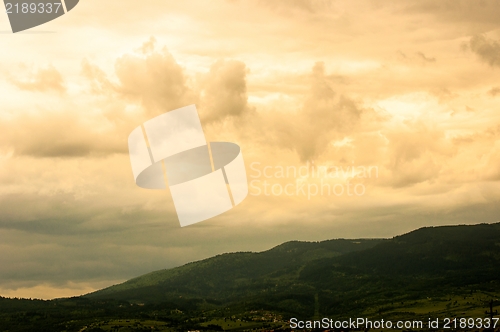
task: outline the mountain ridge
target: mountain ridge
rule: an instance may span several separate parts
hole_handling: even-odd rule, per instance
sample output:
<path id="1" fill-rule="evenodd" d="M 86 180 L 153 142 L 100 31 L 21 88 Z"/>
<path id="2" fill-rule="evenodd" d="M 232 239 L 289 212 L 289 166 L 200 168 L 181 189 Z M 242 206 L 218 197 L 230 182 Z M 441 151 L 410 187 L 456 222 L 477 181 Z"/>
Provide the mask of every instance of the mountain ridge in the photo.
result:
<path id="1" fill-rule="evenodd" d="M 115 285 L 84 295 L 89 298 L 99 297 L 119 291 L 123 291 L 133 289 L 137 287 L 150 287 L 177 277 L 181 274 L 188 272 L 193 268 L 206 268 L 208 263 L 212 268 L 213 263 L 224 263 L 225 260 L 230 259 L 232 263 L 238 265 L 241 259 L 247 259 L 246 263 L 258 260 L 258 264 L 253 265 L 261 265 L 261 256 L 268 254 L 275 254 L 275 256 L 267 259 L 279 264 L 278 259 L 286 263 L 286 259 L 294 256 L 289 264 L 294 264 L 293 260 L 306 261 L 313 259 L 340 255 L 344 253 L 368 248 L 387 239 L 335 239 L 314 242 L 302 241 L 289 241 L 276 246 L 270 249 L 260 252 L 239 252 L 225 253 L 197 261 L 191 262 L 175 268 L 158 270 L 133 278 L 123 283 Z M 313 255 L 308 258 L 302 257 L 306 253 Z M 262 269 L 264 269 L 272 267 L 268 265 Z M 273 270 L 277 265 L 272 265 Z"/>
<path id="2" fill-rule="evenodd" d="M 500 223 L 484 224 L 470 225 L 425 227 L 388 239 L 339 239 L 316 242 L 290 241 L 260 253 L 246 252 L 222 254 L 176 268 L 153 272 L 84 296 L 89 299 L 111 299 L 142 304 L 176 303 L 180 299 L 192 301 L 196 307 L 209 307 L 209 303 L 219 305 L 244 305 L 250 308 L 261 308 L 311 317 L 315 310 L 329 315 L 356 310 L 352 305 L 347 305 L 346 301 L 359 302 L 360 291 L 363 295 L 365 304 L 356 307 L 368 309 L 374 302 L 381 303 L 380 297 L 394 296 L 401 299 L 420 298 L 425 292 L 432 293 L 433 287 L 438 287 L 455 292 L 455 288 L 497 282 L 500 269 Z"/>
<path id="3" fill-rule="evenodd" d="M 309 320 L 325 317 L 338 320 L 359 317 L 389 320 L 419 320 L 427 322 L 429 318 L 471 317 L 485 319 L 497 314 L 500 295 L 500 223 L 488 224 L 426 227 L 387 239 L 341 239 L 312 242 L 291 241 L 262 252 L 241 252 L 222 254 L 175 268 L 155 271 L 105 289 L 78 297 L 50 300 L 7 299 L 0 297 L 0 327 L 12 332 L 39 331 L 55 332 L 86 331 L 90 332 L 152 330 L 169 332 L 190 330 L 209 331 L 231 330 L 236 331 L 290 331 L 290 318 Z M 485 313 L 493 308 L 495 312 Z"/>

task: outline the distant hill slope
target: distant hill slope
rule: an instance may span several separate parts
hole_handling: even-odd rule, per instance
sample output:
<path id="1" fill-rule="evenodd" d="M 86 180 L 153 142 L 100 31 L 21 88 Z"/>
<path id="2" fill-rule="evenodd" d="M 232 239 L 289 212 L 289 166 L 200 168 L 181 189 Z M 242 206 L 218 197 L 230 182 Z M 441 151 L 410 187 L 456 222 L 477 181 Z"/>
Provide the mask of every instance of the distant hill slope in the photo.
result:
<path id="1" fill-rule="evenodd" d="M 485 291 L 498 289 L 500 277 L 500 223 L 465 226 L 426 227 L 391 239 L 365 240 L 348 240 L 342 239 L 319 242 L 288 242 L 267 251 L 258 253 L 243 252 L 221 255 L 172 269 L 153 272 L 114 286 L 86 295 L 88 299 L 110 299 L 149 304 L 166 303 L 174 307 L 180 305 L 200 310 L 230 305 L 234 308 L 239 307 L 243 310 L 264 309 L 306 317 L 312 317 L 321 313 L 325 315 L 344 315 L 375 310 L 388 310 L 390 303 L 416 303 L 422 299 L 442 296 L 444 301 L 452 296 L 466 292 L 471 294 L 480 288 Z"/>
<path id="2" fill-rule="evenodd" d="M 221 255 L 172 269 L 157 271 L 84 296 L 50 301 L 0 298 L 0 330 L 15 332 L 38 331 L 45 332 L 140 330 L 177 331 L 197 330 L 212 331 L 230 330 L 235 331 L 262 330 L 289 331 L 290 327 L 288 320 L 292 317 L 303 319 L 318 319 L 324 317 L 341 320 L 358 317 L 366 317 L 370 319 L 426 321 L 431 317 L 440 319 L 458 317 L 486 318 L 491 314 L 485 312 L 493 307 L 493 316 L 500 307 L 500 223 L 465 226 L 427 227 L 391 239 L 365 240 L 348 240 L 342 239 L 319 242 L 288 242 L 267 251 L 258 253 L 243 252 Z"/>
<path id="3" fill-rule="evenodd" d="M 161 302 L 168 301 L 179 296 L 209 299 L 213 301 L 232 300 L 245 296 L 250 296 L 275 284 L 275 279 L 292 280 L 296 279 L 300 270 L 309 262 L 316 260 L 337 257 L 347 253 L 366 250 L 375 246 L 386 240 L 380 239 L 359 239 L 353 240 L 338 239 L 319 242 L 304 242 L 294 241 L 285 243 L 267 251 L 258 253 L 244 252 L 224 254 L 176 268 L 153 272 L 130 280 L 122 284 L 116 285 L 84 296 L 91 299 L 110 298 L 142 303 Z"/>

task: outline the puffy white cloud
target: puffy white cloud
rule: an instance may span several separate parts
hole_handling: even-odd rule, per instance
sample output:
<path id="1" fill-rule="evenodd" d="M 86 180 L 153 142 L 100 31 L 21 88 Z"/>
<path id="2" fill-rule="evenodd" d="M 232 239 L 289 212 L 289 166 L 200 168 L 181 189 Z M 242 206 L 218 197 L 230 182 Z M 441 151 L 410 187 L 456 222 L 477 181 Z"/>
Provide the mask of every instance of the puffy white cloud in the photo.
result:
<path id="1" fill-rule="evenodd" d="M 142 56 L 131 54 L 124 55 L 117 60 L 115 66 L 117 76 L 119 80 L 119 84 L 115 89 L 123 96 L 135 100 L 141 101 L 145 107 L 149 115 L 156 115 L 172 109 L 178 108 L 196 101 L 190 93 L 189 89 L 186 84 L 186 79 L 183 68 L 178 64 L 170 53 L 165 48 L 161 51 L 155 51 L 153 39 L 143 45 L 142 49 L 144 53 Z"/>
<path id="2" fill-rule="evenodd" d="M 59 71 L 53 66 L 44 67 L 33 70 L 29 70 L 25 65 L 21 65 L 18 69 L 16 75 L 10 77 L 10 81 L 21 90 L 42 92 L 53 91 L 61 93 L 65 92 L 66 88 L 65 87 L 64 81 Z"/>
<path id="3" fill-rule="evenodd" d="M 208 122 L 220 120 L 229 117 L 236 117 L 240 116 L 246 111 L 248 111 L 247 98 L 247 90 L 246 73 L 247 69 L 244 63 L 240 61 L 227 61 L 219 60 L 212 65 L 203 83 L 201 103 L 202 108 L 201 113 L 202 119 Z"/>

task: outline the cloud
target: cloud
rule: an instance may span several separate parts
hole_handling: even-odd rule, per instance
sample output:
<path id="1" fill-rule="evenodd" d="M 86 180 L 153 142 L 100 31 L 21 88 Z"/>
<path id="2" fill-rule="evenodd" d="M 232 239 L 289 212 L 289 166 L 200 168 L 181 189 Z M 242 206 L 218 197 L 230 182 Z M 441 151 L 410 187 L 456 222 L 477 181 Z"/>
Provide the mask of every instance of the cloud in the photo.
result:
<path id="1" fill-rule="evenodd" d="M 228 117 L 239 117 L 249 110 L 246 77 L 248 70 L 244 62 L 233 60 L 217 60 L 206 74 L 188 76 L 174 58 L 165 48 L 160 52 L 156 52 L 156 39 L 152 37 L 132 54 L 127 54 L 117 59 L 115 63 L 115 72 L 118 82 L 113 83 L 104 71 L 86 59 L 82 60 L 82 73 L 89 81 L 92 93 L 98 95 L 104 95 L 110 98 L 126 98 L 132 103 L 139 103 L 143 106 L 146 116 L 150 117 L 192 103 L 198 104 L 199 111 L 203 121 L 207 123 L 223 120 Z"/>
<path id="2" fill-rule="evenodd" d="M 429 129 L 425 125 L 417 123 L 413 126 L 404 130 L 396 130 L 390 131 L 387 135 L 389 139 L 389 151 L 390 151 L 388 168 L 390 171 L 389 178 L 384 181 L 397 188 L 410 186 L 437 178 L 441 170 L 444 166 L 444 157 L 449 157 L 453 152 L 452 146 L 445 138 L 443 133 L 436 129 Z"/>
<path id="3" fill-rule="evenodd" d="M 438 1 L 430 0 L 414 0 L 401 3 L 405 8 L 404 12 L 411 13 L 424 13 L 435 16 L 438 19 L 446 21 L 450 23 L 469 23 L 472 27 L 476 29 L 480 26 L 496 25 L 500 14 L 500 10 L 497 0 L 483 0 L 479 1 L 457 0 L 442 0 Z M 395 1 L 390 4 L 394 5 Z"/>
<path id="4" fill-rule="evenodd" d="M 354 101 L 343 95 L 338 95 L 334 92 L 330 78 L 325 74 L 325 66 L 323 62 L 317 62 L 313 67 L 308 79 L 309 85 L 309 92 L 304 101 L 302 106 L 295 114 L 287 110 L 268 116 L 262 116 L 264 123 L 260 126 L 268 133 L 264 136 L 271 145 L 276 145 L 295 151 L 303 162 L 317 157 L 323 153 L 334 140 L 338 140 L 352 133 L 361 121 L 361 117 L 364 112 Z"/>
<path id="5" fill-rule="evenodd" d="M 276 10 L 286 10 L 287 12 L 290 10 L 297 10 L 302 12 L 315 13 L 319 11 L 327 10 L 332 8 L 334 1 L 330 0 L 277 0 L 275 1 L 261 1 L 260 3 L 266 6 L 268 6 Z"/>
<path id="6" fill-rule="evenodd" d="M 127 153 L 127 144 L 125 138 L 110 134 L 117 129 L 105 130 L 100 130 L 86 123 L 85 119 L 74 112 L 64 112 L 46 111 L 42 114 L 38 113 L 33 114 L 27 113 L 22 113 L 10 119 L 0 120 L 0 129 L 2 133 L 0 137 L 0 146 L 13 148 L 16 155 L 26 155 L 38 158 L 43 157 L 62 157 L 101 156 L 114 153 Z"/>
<path id="7" fill-rule="evenodd" d="M 482 35 L 475 35 L 470 39 L 469 46 L 472 52 L 478 55 L 481 60 L 487 63 L 491 66 L 500 66 L 500 45 L 497 41 L 489 39 Z"/>
<path id="8" fill-rule="evenodd" d="M 128 153 L 127 138 L 131 130 L 141 123 L 155 115 L 195 102 L 197 98 L 187 86 L 188 78 L 172 56 L 165 50 L 159 52 L 155 51 L 155 38 L 150 38 L 136 53 L 123 55 L 115 60 L 115 73 L 117 80 L 113 81 L 106 72 L 85 58 L 81 62 L 81 73 L 91 88 L 87 90 L 80 90 L 64 97 L 49 95 L 50 90 L 65 91 L 61 74 L 54 68 L 40 69 L 26 79 L 16 77 L 9 80 L 26 91 L 44 93 L 33 108 L 18 110 L 9 117 L 0 117 L 0 145 L 3 150 L 13 150 L 16 156 L 30 156 L 36 158 L 58 158 L 101 157 L 113 154 Z M 246 106 L 246 90 L 243 71 L 243 89 L 241 97 L 244 105 L 238 105 L 238 90 L 231 90 L 233 63 L 228 63 L 229 67 L 221 68 L 220 77 L 212 79 L 219 89 L 213 90 L 212 94 L 222 92 L 210 100 L 217 100 L 216 106 L 225 105 L 234 96 L 236 103 L 226 108 L 222 108 L 222 112 L 232 111 L 241 112 L 241 108 Z M 11 72 L 7 76 L 14 77 Z"/>
<path id="9" fill-rule="evenodd" d="M 425 62 L 432 63 L 432 62 L 436 62 L 436 59 L 432 57 L 429 57 L 425 56 L 425 54 L 421 52 L 417 52 L 416 54 L 419 58 Z"/>
<path id="10" fill-rule="evenodd" d="M 83 59 L 81 64 L 82 68 L 82 72 L 83 76 L 87 78 L 91 85 L 91 92 L 94 94 L 104 94 L 113 92 L 116 89 L 112 83 L 108 78 L 105 72 L 97 66 L 90 63 L 87 59 Z"/>
<path id="11" fill-rule="evenodd" d="M 500 87 L 492 87 L 488 92 L 488 94 L 492 96 L 493 97 L 498 96 L 496 95 L 500 94 Z"/>
<path id="12" fill-rule="evenodd" d="M 26 73 L 24 78 L 18 78 L 10 77 L 10 82 L 22 90 L 31 91 L 42 92 L 53 91 L 61 93 L 65 92 L 65 87 L 63 78 L 59 71 L 54 67 L 50 65 L 44 68 L 40 68 L 34 71 Z M 24 66 L 20 66 L 18 70 L 22 72 L 25 70 Z"/>
<path id="13" fill-rule="evenodd" d="M 247 90 L 246 75 L 247 69 L 244 63 L 240 61 L 227 61 L 219 60 L 212 65 L 204 81 L 203 86 L 201 102 L 202 107 L 201 114 L 203 120 L 209 122 L 220 120 L 229 117 L 239 117 L 248 109 L 247 100 Z"/>
<path id="14" fill-rule="evenodd" d="M 187 85 L 187 79 L 183 69 L 175 60 L 171 54 L 165 49 L 157 52 L 154 48 L 154 43 L 151 39 L 143 45 L 142 49 L 145 54 L 140 55 L 126 54 L 119 58 L 115 64 L 115 68 L 116 74 L 119 80 L 119 84 L 116 88 L 121 95 L 130 99 L 141 101 L 149 115 L 157 115 L 169 110 L 175 109 L 185 105 L 195 103 L 196 99 L 191 93 Z"/>
<path id="15" fill-rule="evenodd" d="M 338 237 L 390 236 L 422 226 L 459 223 L 498 221 L 498 130 L 487 131 L 500 123 L 493 87 L 497 87 L 497 72 L 482 62 L 499 64 L 493 54 L 498 42 L 484 38 L 475 51 L 480 61 L 471 61 L 456 48 L 464 40 L 471 49 L 470 36 L 495 36 L 500 8 L 496 1 L 370 1 L 335 2 L 325 1 L 223 1 L 208 5 L 203 1 L 159 2 L 150 7 L 128 0 L 101 3 L 107 10 L 82 9 L 80 18 L 66 22 L 74 38 L 68 39 L 67 34 L 25 35 L 1 54 L 0 69 L 25 86 L 16 86 L 12 80 L 1 80 L 0 139 L 0 267 L 0 293 L 27 295 L 29 291 L 50 298 L 58 286 L 63 294 L 86 292 L 85 281 L 95 288 L 140 274 L 229 251 L 266 249 L 287 240 L 317 240 Z M 125 140 L 132 129 L 153 116 L 192 103 L 198 104 L 207 139 L 239 142 L 247 167 L 256 160 L 262 167 L 279 164 L 299 167 L 312 160 L 321 165 L 378 165 L 380 177 L 366 182 L 365 197 L 326 197 L 251 196 L 230 212 L 196 226 L 180 230 L 168 192 L 142 190 L 134 185 Z M 50 58 L 61 77 L 59 86 L 39 73 Z M 398 48 L 405 52 L 401 62 L 394 58 Z M 18 70 L 18 62 L 34 64 L 32 69 L 26 66 Z M 285 184 L 296 179 L 267 179 Z M 155 26 L 156 38 L 150 38 L 150 26 Z M 384 100 L 400 101 L 384 106 Z M 477 110 L 465 113 L 465 105 Z M 427 94 L 431 90 L 441 98 Z"/>

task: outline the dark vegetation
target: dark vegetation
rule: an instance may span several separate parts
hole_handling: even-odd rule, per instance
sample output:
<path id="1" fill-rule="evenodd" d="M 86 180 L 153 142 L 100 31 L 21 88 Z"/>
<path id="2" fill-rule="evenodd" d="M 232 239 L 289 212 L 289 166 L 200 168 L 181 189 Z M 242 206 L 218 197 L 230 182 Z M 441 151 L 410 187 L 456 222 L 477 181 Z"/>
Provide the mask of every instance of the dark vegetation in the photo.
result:
<path id="1" fill-rule="evenodd" d="M 471 226 L 455 226 L 423 228 L 391 239 L 332 240 L 319 242 L 288 242 L 262 253 L 246 252 L 225 254 L 172 269 L 153 272 L 120 284 L 81 297 L 48 301 L 0 298 L 0 331 L 119 331 L 256 330 L 285 329 L 287 319 L 293 317 L 308 319 L 327 317 L 340 319 L 362 317 L 390 319 L 425 319 L 439 317 L 484 317 L 491 300 L 496 306 L 500 291 L 500 224 L 483 224 Z"/>

